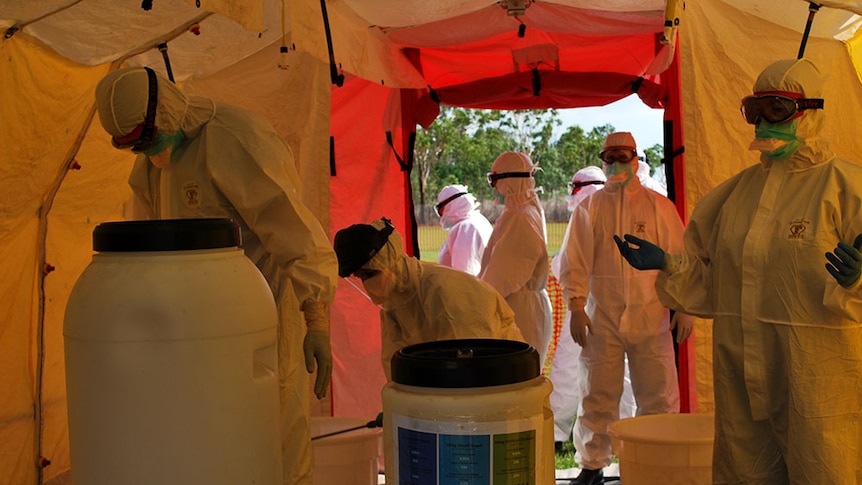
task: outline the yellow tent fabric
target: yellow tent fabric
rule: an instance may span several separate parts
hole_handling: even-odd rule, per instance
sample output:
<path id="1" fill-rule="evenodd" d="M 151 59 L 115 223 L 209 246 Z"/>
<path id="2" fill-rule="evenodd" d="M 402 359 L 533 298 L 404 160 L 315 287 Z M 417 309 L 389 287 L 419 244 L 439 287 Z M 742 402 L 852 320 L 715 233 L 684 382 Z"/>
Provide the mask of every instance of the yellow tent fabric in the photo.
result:
<path id="1" fill-rule="evenodd" d="M 62 324 L 67 297 L 76 279 L 91 258 L 91 230 L 102 221 L 121 220 L 130 194 L 126 180 L 134 158 L 112 148 L 97 122 L 91 125 L 94 86 L 120 57 L 135 65 L 162 65 L 161 54 L 146 43 L 172 32 L 184 32 L 188 23 L 198 20 L 219 36 L 186 36 L 171 45 L 196 47 L 201 54 L 176 61 L 175 74 L 188 88 L 265 114 L 290 144 L 305 182 L 303 198 L 328 228 L 328 158 L 330 98 L 328 55 L 318 0 L 286 0 L 285 21 L 279 0 L 256 0 L 245 5 L 229 0 L 202 1 L 203 7 L 236 16 L 238 23 L 218 15 L 203 15 L 190 0 L 154 2 L 166 7 L 152 18 L 138 11 L 120 15 L 128 3 L 111 0 L 17 2 L 0 0 L 0 28 L 9 28 L 16 19 L 33 19 L 52 6 L 72 5 L 68 10 L 0 41 L 0 273 L 0 485 L 44 484 L 70 470 L 65 403 Z M 738 113 L 739 99 L 749 92 L 758 71 L 773 59 L 796 56 L 807 11 L 806 1 L 688 0 L 679 30 L 684 114 L 687 207 L 691 210 L 708 190 L 758 159 L 745 149 L 753 133 Z M 403 0 L 346 0 L 328 3 L 337 59 L 344 71 L 385 87 L 425 88 L 425 80 L 377 25 L 363 19 L 374 14 L 396 28 L 433 21 L 444 22 L 448 17 L 496 4 L 495 0 Z M 862 119 L 862 90 L 857 77 L 862 65 L 858 37 L 852 37 L 859 19 L 822 7 L 805 52 L 830 76 L 826 86 L 827 132 L 835 134 L 833 149 L 846 158 L 862 160 L 862 137 L 856 136 L 856 120 Z M 712 410 L 710 321 L 699 321 L 696 332 L 698 411 Z M 610 3 L 620 10 L 664 11 L 666 0 L 560 0 L 556 3 L 594 9 Z M 105 9 L 101 25 L 82 25 L 77 20 L 81 9 Z M 281 40 L 290 46 L 290 70 L 277 69 Z M 828 4 L 841 4 L 859 13 L 859 1 L 836 0 Z M 240 26 L 259 25 L 261 13 L 264 28 L 255 33 Z"/>

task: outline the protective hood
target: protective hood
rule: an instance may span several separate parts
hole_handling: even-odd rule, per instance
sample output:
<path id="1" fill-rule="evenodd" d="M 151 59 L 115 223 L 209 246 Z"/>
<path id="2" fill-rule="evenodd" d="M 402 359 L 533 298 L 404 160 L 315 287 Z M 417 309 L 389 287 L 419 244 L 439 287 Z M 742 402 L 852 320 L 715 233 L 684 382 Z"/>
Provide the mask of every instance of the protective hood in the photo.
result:
<path id="1" fill-rule="evenodd" d="M 530 199 L 536 197 L 534 192 L 535 184 L 533 176 L 526 178 L 507 178 L 498 180 L 495 187 L 496 191 L 500 194 L 506 197 L 507 204 L 511 201 L 516 202 Z M 517 172 L 522 173 L 526 172 L 533 173 L 538 165 L 534 164 L 528 155 L 518 152 L 504 152 L 496 158 L 492 165 L 492 172 L 496 174 Z"/>
<path id="2" fill-rule="evenodd" d="M 572 183 L 597 181 L 606 182 L 606 177 L 602 169 L 596 166 L 588 166 L 577 171 L 572 178 Z M 574 195 L 567 195 L 566 199 L 569 212 L 573 211 L 575 206 L 587 197 L 605 186 L 600 184 L 582 186 Z"/>
<path id="3" fill-rule="evenodd" d="M 95 93 L 97 109 L 102 126 L 111 136 L 120 137 L 128 134 L 144 121 L 147 106 L 149 81 L 145 68 L 133 67 L 114 71 L 108 74 L 98 83 Z M 212 100 L 204 97 L 185 94 L 172 82 L 157 73 L 158 94 L 155 123 L 156 127 L 163 132 L 172 134 L 181 129 L 190 137 L 195 136 L 200 127 L 214 116 L 215 106 Z"/>
<path id="4" fill-rule="evenodd" d="M 764 69 L 758 77 L 754 85 L 753 91 L 755 95 L 770 92 L 787 92 L 800 94 L 807 98 L 821 98 L 823 91 L 823 78 L 818 68 L 809 59 L 787 59 L 773 62 Z M 795 136 L 801 143 L 800 147 L 792 157 L 807 160 L 814 164 L 826 158 L 827 143 L 820 136 L 824 122 L 824 109 L 811 109 L 803 112 L 801 117 L 797 119 L 798 123 Z M 762 155 L 761 160 L 768 161 L 768 155 Z"/>
<path id="5" fill-rule="evenodd" d="M 618 149 L 630 150 L 636 152 L 637 150 L 636 143 L 633 136 L 630 132 L 615 132 L 610 134 L 606 137 L 601 151 L 600 156 L 606 151 Z"/>
<path id="6" fill-rule="evenodd" d="M 478 204 L 474 196 L 468 191 L 468 187 L 464 185 L 450 185 L 443 188 L 438 196 L 437 201 L 438 204 L 457 194 L 464 194 L 453 199 L 443 207 L 441 216 L 441 225 L 445 228 L 450 228 L 459 222 L 467 218 L 472 211 L 478 208 Z"/>

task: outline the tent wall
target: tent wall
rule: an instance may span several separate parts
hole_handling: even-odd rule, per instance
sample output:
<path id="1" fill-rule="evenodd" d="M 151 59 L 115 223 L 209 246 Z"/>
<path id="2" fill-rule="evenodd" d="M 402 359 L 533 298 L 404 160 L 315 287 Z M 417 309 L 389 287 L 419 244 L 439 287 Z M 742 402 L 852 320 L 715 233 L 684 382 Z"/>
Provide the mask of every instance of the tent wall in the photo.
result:
<path id="1" fill-rule="evenodd" d="M 753 138 L 753 127 L 745 123 L 739 111 L 741 97 L 749 95 L 757 75 L 770 62 L 784 58 L 796 58 L 801 38 L 799 33 L 737 10 L 723 2 L 700 1 L 687 3 L 685 26 L 680 32 L 686 164 L 686 194 L 689 213 L 707 192 L 723 181 L 759 160 L 758 155 L 746 149 Z M 827 115 L 823 133 L 831 134 L 831 145 L 837 154 L 852 160 L 862 161 L 862 138 L 858 134 L 858 120 L 862 118 L 862 91 L 845 45 L 839 41 L 810 38 L 804 55 L 816 63 L 827 79 L 824 96 Z M 698 411 L 705 412 L 713 410 L 711 321 L 697 320 L 694 336 L 697 357 Z M 786 8 L 807 8 L 803 2 L 788 2 Z"/>

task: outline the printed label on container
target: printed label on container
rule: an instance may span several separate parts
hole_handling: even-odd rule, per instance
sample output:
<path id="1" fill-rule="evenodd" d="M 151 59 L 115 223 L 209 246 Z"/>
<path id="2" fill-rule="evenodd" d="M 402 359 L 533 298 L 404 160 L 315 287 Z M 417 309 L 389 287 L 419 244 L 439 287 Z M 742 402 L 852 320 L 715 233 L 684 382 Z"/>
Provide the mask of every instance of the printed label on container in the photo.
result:
<path id="1" fill-rule="evenodd" d="M 499 422 L 450 422 L 428 421 L 400 415 L 393 415 L 394 442 L 396 451 L 395 474 L 397 485 L 536 485 L 537 431 L 541 425 L 541 416 L 524 419 Z"/>

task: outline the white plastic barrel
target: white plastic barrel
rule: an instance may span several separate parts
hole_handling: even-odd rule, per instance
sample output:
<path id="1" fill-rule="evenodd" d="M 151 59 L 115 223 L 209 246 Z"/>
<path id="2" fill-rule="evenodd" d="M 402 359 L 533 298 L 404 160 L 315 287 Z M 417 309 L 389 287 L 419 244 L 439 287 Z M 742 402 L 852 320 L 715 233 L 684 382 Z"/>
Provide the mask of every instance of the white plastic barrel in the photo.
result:
<path id="1" fill-rule="evenodd" d="M 180 220 L 112 222 L 99 225 L 92 236 L 96 253 L 72 290 L 66 310 L 64 328 L 71 467 L 74 483 L 84 485 L 236 485 L 241 484 L 274 485 L 282 483 L 277 384 L 276 309 L 270 288 L 261 273 L 242 251 L 238 226 L 227 219 Z"/>
<path id="2" fill-rule="evenodd" d="M 619 461 L 620 475 L 621 482 L 627 485 L 710 485 L 712 481 L 712 458 L 714 435 L 714 414 L 657 414 L 624 419 L 612 423 L 609 427 L 613 450 Z"/>
<path id="3" fill-rule="evenodd" d="M 555 479 L 555 464 L 553 444 L 553 416 L 549 400 L 552 384 L 540 374 L 539 353 L 526 343 L 491 339 L 465 339 L 430 342 L 402 348 L 392 359 L 392 380 L 383 388 L 385 476 L 387 484 L 424 483 L 480 484 L 495 483 L 526 484 L 532 485 L 553 483 Z"/>

